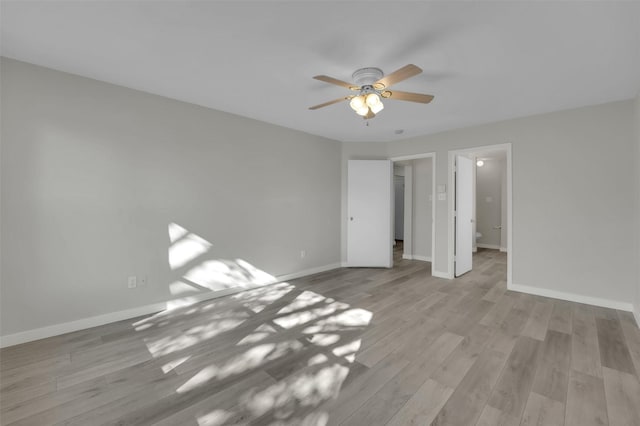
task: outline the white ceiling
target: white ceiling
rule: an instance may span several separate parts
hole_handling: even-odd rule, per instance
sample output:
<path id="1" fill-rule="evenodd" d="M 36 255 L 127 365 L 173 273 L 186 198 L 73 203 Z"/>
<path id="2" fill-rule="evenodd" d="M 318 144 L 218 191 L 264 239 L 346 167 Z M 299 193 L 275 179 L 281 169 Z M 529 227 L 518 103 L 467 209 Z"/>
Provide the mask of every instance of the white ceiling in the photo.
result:
<path id="1" fill-rule="evenodd" d="M 2 1 L 2 55 L 57 69 L 209 107 L 343 141 L 386 141 L 527 115 L 630 98 L 640 90 L 640 2 L 402 2 L 394 1 L 358 2 L 300 1 L 296 2 L 82 1 Z M 383 111 L 366 126 L 345 102 L 312 112 L 307 107 L 348 94 L 347 90 L 311 79 L 318 73 L 349 81 L 352 72 L 359 67 L 376 66 L 388 73 L 411 62 L 424 69 L 425 73 L 394 86 L 398 90 L 435 94 L 435 100 L 428 105 L 388 100 Z"/>

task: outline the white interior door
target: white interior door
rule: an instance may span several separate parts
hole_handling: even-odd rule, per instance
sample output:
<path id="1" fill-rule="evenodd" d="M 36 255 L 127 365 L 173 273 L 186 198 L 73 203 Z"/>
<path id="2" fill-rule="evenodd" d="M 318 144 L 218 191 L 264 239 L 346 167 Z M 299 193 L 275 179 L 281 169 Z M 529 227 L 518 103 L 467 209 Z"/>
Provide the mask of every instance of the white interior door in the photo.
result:
<path id="1" fill-rule="evenodd" d="M 393 169 L 391 160 L 348 160 L 348 218 L 347 241 L 347 266 L 352 267 L 392 267 L 393 254 L 392 204 L 393 195 L 392 186 L 392 179 Z"/>
<path id="2" fill-rule="evenodd" d="M 473 211 L 473 167 L 472 160 L 466 157 L 460 156 L 456 156 L 455 203 L 456 207 L 455 228 L 455 276 L 457 277 L 471 270 L 472 269 L 473 229 L 472 217 Z"/>

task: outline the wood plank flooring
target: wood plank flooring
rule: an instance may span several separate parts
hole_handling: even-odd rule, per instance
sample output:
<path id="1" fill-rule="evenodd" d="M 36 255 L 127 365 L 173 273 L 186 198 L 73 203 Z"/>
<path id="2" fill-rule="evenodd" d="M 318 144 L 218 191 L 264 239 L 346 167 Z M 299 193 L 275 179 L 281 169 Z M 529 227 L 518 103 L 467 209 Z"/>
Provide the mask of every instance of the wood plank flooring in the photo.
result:
<path id="1" fill-rule="evenodd" d="M 474 257 L 474 271 L 452 281 L 430 277 L 430 263 L 397 259 L 394 269 L 339 269 L 137 319 L 111 324 L 0 350 L 0 425 L 8 425 L 362 425 L 640 425 L 640 333 L 629 313 L 506 291 L 506 255 L 493 250 L 480 250 Z"/>

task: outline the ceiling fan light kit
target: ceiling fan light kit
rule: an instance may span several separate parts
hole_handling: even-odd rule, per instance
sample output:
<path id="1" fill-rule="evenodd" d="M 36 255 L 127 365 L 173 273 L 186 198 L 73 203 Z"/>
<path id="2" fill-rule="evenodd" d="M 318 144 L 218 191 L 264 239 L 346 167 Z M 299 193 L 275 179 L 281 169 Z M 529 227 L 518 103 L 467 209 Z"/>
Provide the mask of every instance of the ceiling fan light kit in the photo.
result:
<path id="1" fill-rule="evenodd" d="M 381 69 L 373 67 L 362 68 L 357 70 L 351 75 L 355 85 L 328 76 L 320 75 L 312 78 L 328 83 L 347 88 L 352 91 L 357 91 L 359 95 L 351 95 L 340 98 L 308 108 L 314 110 L 346 100 L 350 101 L 349 105 L 356 113 L 366 119 L 372 118 L 385 108 L 381 98 L 408 101 L 428 104 L 433 99 L 432 95 L 386 90 L 389 86 L 421 73 L 421 69 L 413 64 L 409 64 L 386 76 Z"/>

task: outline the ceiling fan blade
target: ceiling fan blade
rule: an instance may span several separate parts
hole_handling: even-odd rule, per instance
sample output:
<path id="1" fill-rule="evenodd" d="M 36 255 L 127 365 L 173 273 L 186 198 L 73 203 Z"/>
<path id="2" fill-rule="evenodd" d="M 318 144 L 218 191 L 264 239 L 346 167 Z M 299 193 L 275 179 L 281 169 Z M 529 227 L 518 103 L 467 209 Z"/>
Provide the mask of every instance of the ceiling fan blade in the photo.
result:
<path id="1" fill-rule="evenodd" d="M 363 115 L 363 119 L 370 119 L 375 117 L 377 115 L 370 109 L 369 109 L 367 114 L 364 117 Z"/>
<path id="2" fill-rule="evenodd" d="M 385 92 L 391 93 L 387 96 L 383 96 L 391 99 L 398 100 L 408 101 L 427 104 L 431 102 L 434 98 L 434 96 L 425 94 L 416 93 L 399 91 L 395 90 L 390 90 Z"/>
<path id="3" fill-rule="evenodd" d="M 309 110 L 315 110 L 324 107 L 343 101 L 348 100 L 352 98 L 352 96 L 348 96 L 336 99 L 317 105 L 310 107 L 309 106 Z"/>
<path id="4" fill-rule="evenodd" d="M 312 77 L 317 80 L 347 88 L 354 91 L 359 90 L 360 90 L 360 87 L 354 85 L 325 75 L 319 75 Z"/>
<path id="5" fill-rule="evenodd" d="M 383 77 L 372 85 L 379 90 L 390 87 L 392 85 L 402 81 L 419 74 L 422 73 L 422 69 L 413 64 L 409 64 Z"/>

